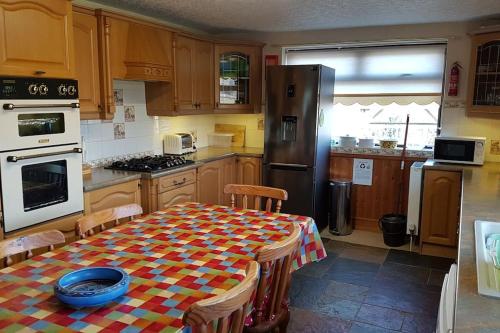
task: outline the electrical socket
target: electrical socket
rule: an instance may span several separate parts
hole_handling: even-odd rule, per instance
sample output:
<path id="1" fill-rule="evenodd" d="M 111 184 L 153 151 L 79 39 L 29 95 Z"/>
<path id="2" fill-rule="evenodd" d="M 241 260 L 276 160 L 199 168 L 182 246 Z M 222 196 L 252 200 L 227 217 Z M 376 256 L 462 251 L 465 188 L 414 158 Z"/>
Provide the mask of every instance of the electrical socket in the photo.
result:
<path id="1" fill-rule="evenodd" d="M 257 126 L 258 130 L 264 130 L 264 120 L 265 119 L 262 118 L 258 119 L 258 123 Z"/>
<path id="2" fill-rule="evenodd" d="M 499 155 L 500 155 L 500 140 L 491 140 L 490 150 L 490 154 Z"/>

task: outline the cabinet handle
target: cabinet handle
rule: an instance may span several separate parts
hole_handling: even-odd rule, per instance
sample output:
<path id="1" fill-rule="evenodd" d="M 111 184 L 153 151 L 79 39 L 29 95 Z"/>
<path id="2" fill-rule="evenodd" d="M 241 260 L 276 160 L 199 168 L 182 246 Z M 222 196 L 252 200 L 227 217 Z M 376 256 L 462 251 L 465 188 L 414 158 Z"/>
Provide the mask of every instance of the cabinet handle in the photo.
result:
<path id="1" fill-rule="evenodd" d="M 46 74 L 46 72 L 42 70 L 37 70 L 33 73 L 36 75 L 41 75 Z"/>
<path id="2" fill-rule="evenodd" d="M 217 109 L 219 106 L 219 102 L 216 102 L 215 105 Z"/>
<path id="3" fill-rule="evenodd" d="M 174 185 L 184 185 L 182 184 L 186 183 L 187 179 L 184 177 L 182 180 L 182 182 L 177 182 L 175 179 L 173 182 Z"/>

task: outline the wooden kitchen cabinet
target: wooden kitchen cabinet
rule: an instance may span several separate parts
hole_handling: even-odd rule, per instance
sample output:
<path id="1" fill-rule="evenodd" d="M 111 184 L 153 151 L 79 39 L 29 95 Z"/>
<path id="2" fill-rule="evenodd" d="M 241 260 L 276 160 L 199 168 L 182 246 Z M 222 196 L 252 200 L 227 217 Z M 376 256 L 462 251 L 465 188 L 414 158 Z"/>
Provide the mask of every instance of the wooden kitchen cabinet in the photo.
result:
<path id="1" fill-rule="evenodd" d="M 216 113 L 259 113 L 261 110 L 261 95 L 262 46 L 226 44 L 215 43 L 215 50 L 215 109 Z"/>
<path id="2" fill-rule="evenodd" d="M 203 203 L 214 204 L 218 204 L 222 203 L 223 199 L 223 186 L 224 180 L 222 168 L 223 162 L 220 160 L 210 162 L 206 163 L 198 168 L 197 181 L 197 201 Z"/>
<path id="3" fill-rule="evenodd" d="M 498 60 L 500 56 L 500 32 L 482 34 L 471 36 L 471 60 L 469 70 L 469 75 L 467 105 L 467 110 L 469 115 L 482 115 L 486 116 L 490 115 L 500 115 L 500 61 Z"/>
<path id="4" fill-rule="evenodd" d="M 141 205 L 141 192 L 140 179 L 127 182 L 102 188 L 97 190 L 86 192 L 84 194 L 84 211 L 85 215 L 106 209 L 123 205 L 135 203 Z"/>
<path id="5" fill-rule="evenodd" d="M 237 157 L 237 184 L 256 185 L 262 185 L 262 159 L 257 157 Z"/>
<path id="6" fill-rule="evenodd" d="M 147 108 L 148 114 L 153 115 L 161 111 L 173 109 L 173 82 L 174 76 L 172 47 L 173 37 L 173 32 L 164 26 L 100 10 L 95 10 L 98 21 L 98 32 L 100 71 L 100 80 L 103 112 L 107 119 L 113 118 L 115 110 L 113 91 L 113 79 L 146 81 L 145 87 Z"/>
<path id="7" fill-rule="evenodd" d="M 229 157 L 231 158 L 226 158 L 222 160 L 222 187 L 221 185 L 222 191 L 222 200 L 221 205 L 231 206 L 231 196 L 228 194 L 224 194 L 223 192 L 225 185 L 229 184 L 233 184 L 237 182 L 237 157 Z"/>
<path id="8" fill-rule="evenodd" d="M 80 109 L 80 118 L 84 120 L 93 119 L 106 119 L 105 115 L 102 114 L 99 72 L 98 35 L 97 28 L 98 27 L 97 20 L 92 10 L 77 7 L 73 7 L 73 25 L 74 37 L 75 59 L 75 71 L 78 82 Z"/>
<path id="9" fill-rule="evenodd" d="M 175 63 L 175 115 L 190 114 L 212 113 L 214 105 L 213 98 L 213 75 L 213 43 L 188 37 L 181 35 L 177 35 L 174 41 Z"/>
<path id="10" fill-rule="evenodd" d="M 0 74 L 5 76 L 9 75 L 16 76 L 35 76 L 55 78 L 75 78 L 74 59 L 72 8 L 71 1 L 64 0 L 25 1 L 17 0 L 0 0 L 0 25 L 2 29 L 0 36 Z"/>
<path id="11" fill-rule="evenodd" d="M 165 176 L 156 178 L 142 180 L 142 205 L 145 213 L 153 212 L 180 203 L 192 201 L 192 202 L 197 201 L 197 190 L 196 192 L 197 184 L 197 170 L 193 168 L 189 170 L 180 172 Z"/>
<path id="12" fill-rule="evenodd" d="M 421 231 L 420 240 L 422 253 L 431 255 L 451 257 L 455 256 L 458 243 L 458 235 L 460 216 L 462 175 L 461 171 L 424 169 L 424 173 L 421 214 Z"/>

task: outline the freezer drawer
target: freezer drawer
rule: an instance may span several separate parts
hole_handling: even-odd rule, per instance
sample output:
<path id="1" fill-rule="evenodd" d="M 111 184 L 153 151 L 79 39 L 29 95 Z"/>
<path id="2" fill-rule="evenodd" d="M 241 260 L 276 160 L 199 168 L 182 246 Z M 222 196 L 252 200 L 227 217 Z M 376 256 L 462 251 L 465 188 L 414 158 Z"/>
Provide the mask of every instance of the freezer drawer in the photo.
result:
<path id="1" fill-rule="evenodd" d="M 309 168 L 303 165 L 271 164 L 264 165 L 263 170 L 263 181 L 265 186 L 274 187 L 284 189 L 288 192 L 288 200 L 284 201 L 281 210 L 284 213 L 294 214 L 312 217 L 315 218 L 314 209 L 314 168 Z"/>

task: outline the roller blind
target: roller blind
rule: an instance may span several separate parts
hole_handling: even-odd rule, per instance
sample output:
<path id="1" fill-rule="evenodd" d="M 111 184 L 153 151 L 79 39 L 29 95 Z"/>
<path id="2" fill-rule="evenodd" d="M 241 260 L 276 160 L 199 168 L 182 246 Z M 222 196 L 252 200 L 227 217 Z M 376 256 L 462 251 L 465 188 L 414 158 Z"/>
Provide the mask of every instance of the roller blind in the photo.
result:
<path id="1" fill-rule="evenodd" d="M 396 95 L 400 94 L 431 95 L 437 95 L 442 93 L 442 86 L 445 62 L 446 44 L 429 44 L 427 45 L 415 45 L 344 47 L 324 48 L 286 49 L 285 54 L 285 63 L 290 65 L 299 64 L 322 64 L 336 69 L 335 95 Z"/>

